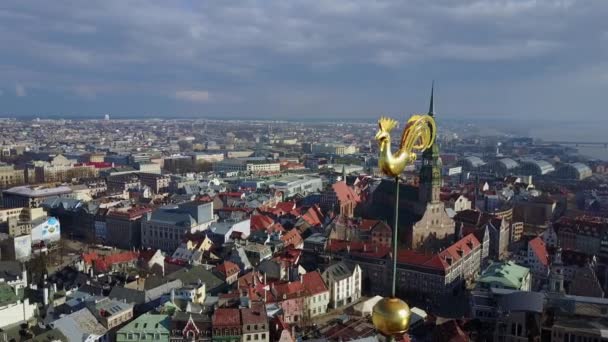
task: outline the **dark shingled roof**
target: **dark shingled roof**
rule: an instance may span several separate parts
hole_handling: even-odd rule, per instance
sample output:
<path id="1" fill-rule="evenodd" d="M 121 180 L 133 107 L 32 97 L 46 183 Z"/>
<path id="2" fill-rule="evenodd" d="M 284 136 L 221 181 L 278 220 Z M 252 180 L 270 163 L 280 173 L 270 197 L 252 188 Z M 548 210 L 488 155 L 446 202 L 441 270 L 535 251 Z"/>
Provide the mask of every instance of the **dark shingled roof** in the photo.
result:
<path id="1" fill-rule="evenodd" d="M 215 294 L 221 291 L 226 284 L 223 280 L 214 274 L 211 270 L 206 270 L 204 266 L 196 266 L 189 268 L 183 268 L 166 276 L 169 280 L 180 279 L 183 284 L 191 284 L 196 283 L 200 280 L 202 282 L 206 284 L 207 293 L 208 292 Z"/>

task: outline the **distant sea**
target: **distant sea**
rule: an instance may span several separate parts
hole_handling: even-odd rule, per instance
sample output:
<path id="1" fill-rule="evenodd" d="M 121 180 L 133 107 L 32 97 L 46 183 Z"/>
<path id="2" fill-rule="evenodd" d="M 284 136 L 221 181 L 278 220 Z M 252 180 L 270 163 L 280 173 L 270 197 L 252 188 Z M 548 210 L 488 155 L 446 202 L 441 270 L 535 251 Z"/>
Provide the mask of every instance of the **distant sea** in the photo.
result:
<path id="1" fill-rule="evenodd" d="M 608 143 L 608 122 L 604 121 L 596 122 L 579 122 L 557 123 L 546 123 L 529 129 L 528 133 L 530 137 L 536 138 L 548 141 L 599 142 L 604 142 Z M 608 160 L 608 149 L 603 146 L 579 146 L 578 149 L 580 154 L 593 159 Z"/>

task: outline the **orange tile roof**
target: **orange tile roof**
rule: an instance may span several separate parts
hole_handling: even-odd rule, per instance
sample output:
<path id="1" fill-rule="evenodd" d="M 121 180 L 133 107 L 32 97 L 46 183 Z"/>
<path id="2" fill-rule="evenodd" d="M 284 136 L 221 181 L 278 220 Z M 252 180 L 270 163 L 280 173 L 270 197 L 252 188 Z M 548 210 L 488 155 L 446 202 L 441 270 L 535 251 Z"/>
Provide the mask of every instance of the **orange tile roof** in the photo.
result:
<path id="1" fill-rule="evenodd" d="M 290 246 L 294 246 L 295 247 L 301 245 L 303 241 L 302 237 L 300 235 L 296 229 L 292 229 L 288 231 L 288 232 L 281 236 L 281 239 L 284 243 L 286 247 Z"/>
<path id="2" fill-rule="evenodd" d="M 226 277 L 229 277 L 240 272 L 240 269 L 238 265 L 230 261 L 226 260 L 221 264 L 216 267 L 216 270 Z"/>
<path id="3" fill-rule="evenodd" d="M 360 200 L 358 195 L 344 182 L 337 182 L 331 186 L 337 197 L 337 198 L 340 203 L 349 202 L 357 202 Z"/>
<path id="4" fill-rule="evenodd" d="M 257 215 L 252 215 L 250 219 L 250 223 L 251 231 L 258 231 L 265 230 L 269 227 L 274 224 L 274 220 L 270 217 L 269 217 L 265 215 L 259 214 Z"/>
<path id="5" fill-rule="evenodd" d="M 259 272 L 255 271 L 252 271 L 238 278 L 237 284 L 239 289 L 244 288 L 254 287 L 256 284 L 260 284 L 263 283 L 263 277 Z"/>
<path id="6" fill-rule="evenodd" d="M 306 211 L 302 216 L 303 219 L 309 224 L 313 226 L 318 226 L 322 224 L 322 218 L 320 214 L 314 207 L 309 207 Z"/>
<path id="7" fill-rule="evenodd" d="M 549 262 L 549 256 L 544 242 L 540 236 L 539 236 L 527 242 L 541 264 L 545 265 L 543 266 L 548 266 Z"/>
<path id="8" fill-rule="evenodd" d="M 133 262 L 139 259 L 139 252 L 126 251 L 126 252 L 102 256 L 100 256 L 96 259 L 90 261 L 93 262 L 95 269 L 99 272 L 105 272 L 111 269 L 111 265 L 118 264 L 129 262 Z"/>
<path id="9" fill-rule="evenodd" d="M 96 261 L 99 257 L 97 253 L 96 252 L 93 252 L 89 253 L 84 253 L 82 254 L 82 258 L 86 265 L 87 264 L 92 264 L 95 259 Z"/>

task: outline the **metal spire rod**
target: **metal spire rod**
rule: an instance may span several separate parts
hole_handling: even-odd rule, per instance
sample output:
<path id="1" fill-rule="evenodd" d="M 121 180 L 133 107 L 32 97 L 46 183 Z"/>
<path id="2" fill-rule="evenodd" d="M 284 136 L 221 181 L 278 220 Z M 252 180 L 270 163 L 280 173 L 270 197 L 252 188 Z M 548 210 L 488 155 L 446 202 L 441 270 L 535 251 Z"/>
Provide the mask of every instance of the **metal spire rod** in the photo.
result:
<path id="1" fill-rule="evenodd" d="M 393 261 L 392 276 L 393 274 L 392 283 L 392 288 L 391 297 L 396 297 L 396 289 L 397 267 L 397 253 L 398 247 L 397 249 L 398 239 L 398 224 L 399 202 L 399 176 L 395 176 L 395 204 L 393 232 Z"/>

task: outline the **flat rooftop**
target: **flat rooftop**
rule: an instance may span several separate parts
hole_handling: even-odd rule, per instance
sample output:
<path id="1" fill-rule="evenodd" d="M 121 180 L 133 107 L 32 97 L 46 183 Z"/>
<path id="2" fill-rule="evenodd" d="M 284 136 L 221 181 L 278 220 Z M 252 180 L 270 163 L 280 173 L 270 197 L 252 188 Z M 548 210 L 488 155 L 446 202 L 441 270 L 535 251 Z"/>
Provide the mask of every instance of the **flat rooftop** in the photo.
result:
<path id="1" fill-rule="evenodd" d="M 72 193 L 72 189 L 67 186 L 50 187 L 36 186 L 17 186 L 3 191 L 3 193 L 8 194 L 17 195 L 34 198 L 37 197 L 44 197 L 58 195 L 67 194 Z"/>

